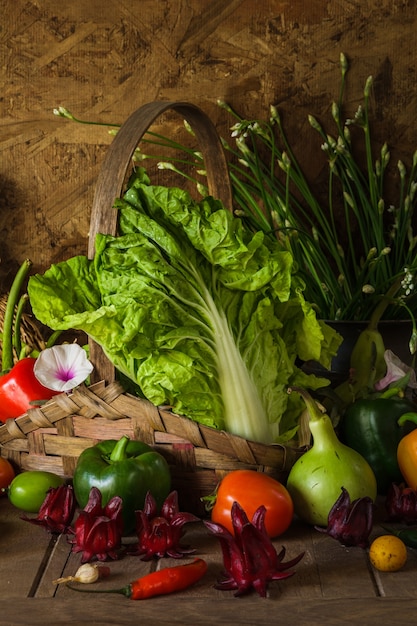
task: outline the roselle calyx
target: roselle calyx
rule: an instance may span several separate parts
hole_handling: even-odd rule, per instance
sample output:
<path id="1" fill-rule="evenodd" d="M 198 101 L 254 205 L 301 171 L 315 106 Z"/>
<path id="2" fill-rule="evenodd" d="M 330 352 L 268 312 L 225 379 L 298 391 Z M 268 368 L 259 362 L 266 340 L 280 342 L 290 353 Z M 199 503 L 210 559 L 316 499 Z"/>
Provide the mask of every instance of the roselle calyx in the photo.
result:
<path id="1" fill-rule="evenodd" d="M 71 541 L 72 545 L 72 552 L 82 552 L 81 563 L 85 563 L 95 558 L 100 561 L 111 559 L 115 560 L 119 558 L 120 553 L 123 528 L 122 507 L 122 498 L 115 496 L 102 508 L 102 498 L 100 490 L 92 486 L 88 502 L 77 518 L 73 528 L 74 537 Z"/>
<path id="2" fill-rule="evenodd" d="M 417 523 L 417 491 L 403 484 L 399 485 L 395 483 L 392 483 L 386 496 L 385 505 L 389 521 L 396 522 L 402 522 L 408 524 L 413 524 Z"/>
<path id="3" fill-rule="evenodd" d="M 179 511 L 177 491 L 172 491 L 165 500 L 159 513 L 155 499 L 149 491 L 146 496 L 143 510 L 136 511 L 136 531 L 138 542 L 133 549 L 129 550 L 129 554 L 141 556 L 143 561 L 155 557 L 161 558 L 167 556 L 174 558 L 180 558 L 187 554 L 192 554 L 194 550 L 181 545 L 181 540 L 184 530 L 183 526 L 187 523 L 200 521 L 198 517 L 190 513 Z"/>
<path id="4" fill-rule="evenodd" d="M 219 540 L 222 552 L 225 571 L 225 578 L 217 583 L 216 588 L 222 590 L 236 590 L 235 596 L 245 595 L 254 589 L 261 597 L 266 597 L 269 581 L 285 579 L 291 576 L 296 572 L 288 570 L 299 562 L 304 557 L 304 552 L 293 559 L 284 563 L 283 561 L 286 551 L 284 546 L 278 554 L 266 530 L 265 525 L 266 508 L 262 505 L 255 511 L 251 523 L 239 503 L 235 501 L 232 506 L 231 512 L 234 536 L 221 524 L 203 520 L 205 525 Z"/>
<path id="5" fill-rule="evenodd" d="M 49 532 L 55 534 L 65 534 L 70 532 L 70 526 L 74 516 L 76 504 L 72 485 L 62 484 L 55 488 L 53 487 L 48 490 L 36 518 L 30 518 L 26 516 L 20 516 L 23 520 L 43 527 Z"/>
<path id="6" fill-rule="evenodd" d="M 327 528 L 315 526 L 316 530 L 326 534 L 339 541 L 343 546 L 350 547 L 355 546 L 367 548 L 369 544 L 369 538 L 373 525 L 373 517 L 375 509 L 375 505 L 370 497 L 361 497 L 351 502 L 348 491 L 342 486 L 342 492 L 329 512 Z"/>

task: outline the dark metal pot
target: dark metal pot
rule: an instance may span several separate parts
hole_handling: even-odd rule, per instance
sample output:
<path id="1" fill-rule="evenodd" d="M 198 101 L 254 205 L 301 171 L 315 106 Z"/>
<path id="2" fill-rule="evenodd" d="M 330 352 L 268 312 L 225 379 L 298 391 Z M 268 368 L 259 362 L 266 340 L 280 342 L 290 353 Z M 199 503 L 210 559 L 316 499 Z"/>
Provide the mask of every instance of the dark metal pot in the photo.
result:
<path id="1" fill-rule="evenodd" d="M 301 368 L 307 373 L 322 376 L 326 376 L 333 383 L 338 384 L 348 378 L 350 363 L 350 355 L 355 344 L 360 334 L 367 326 L 368 322 L 364 321 L 360 321 L 326 320 L 326 323 L 337 331 L 344 338 L 337 354 L 333 359 L 330 371 L 325 370 L 320 364 L 313 362 L 305 363 Z M 412 365 L 412 355 L 409 348 L 409 343 L 412 331 L 412 323 L 408 320 L 381 320 L 378 326 L 383 338 L 386 349 L 392 350 L 402 361 L 408 365 Z"/>

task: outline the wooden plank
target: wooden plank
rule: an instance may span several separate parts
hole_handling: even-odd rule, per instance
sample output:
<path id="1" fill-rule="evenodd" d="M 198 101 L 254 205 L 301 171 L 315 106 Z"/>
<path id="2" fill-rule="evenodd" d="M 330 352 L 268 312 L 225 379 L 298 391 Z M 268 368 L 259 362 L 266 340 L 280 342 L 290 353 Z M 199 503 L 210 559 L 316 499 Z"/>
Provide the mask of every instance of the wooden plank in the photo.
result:
<path id="1" fill-rule="evenodd" d="M 57 586 L 52 582 L 64 575 L 65 569 L 69 559 L 71 546 L 68 544 L 68 535 L 59 535 L 56 539 L 50 552 L 45 559 L 43 569 L 38 578 L 36 587 L 33 591 L 33 596 L 37 598 L 51 598 L 55 595 Z M 77 568 L 71 572 L 73 576 Z"/>
<path id="2" fill-rule="evenodd" d="M 296 598 L 306 600 L 321 598 L 362 597 L 370 599 L 376 596 L 369 578 L 369 573 L 364 560 L 356 569 L 354 583 L 348 573 L 355 567 L 356 559 L 340 557 L 329 570 L 334 574 L 335 569 L 339 568 L 339 574 L 332 584 L 328 576 L 323 576 L 314 559 L 314 542 L 301 526 L 285 535 L 285 540 L 274 542 L 278 551 L 284 543 L 286 550 L 285 561 L 293 558 L 305 550 L 305 555 L 302 561 L 295 569 L 295 575 L 278 583 L 270 583 L 268 591 L 268 599 L 276 601 L 290 601 Z M 196 554 L 208 562 L 209 570 L 203 582 L 181 594 L 182 597 L 205 598 L 209 601 L 225 598 L 233 599 L 233 591 L 226 592 L 217 590 L 213 587 L 220 576 L 223 568 L 220 547 L 216 539 L 203 530 L 200 524 L 193 524 L 187 528 L 183 543 L 191 546 L 196 550 Z M 109 563 L 111 570 L 111 577 L 100 584 L 101 588 L 122 587 L 138 577 L 143 575 L 155 567 L 166 567 L 187 561 L 187 559 L 174 560 L 165 558 L 160 561 L 143 562 L 140 558 L 126 555 L 123 559 Z M 67 560 L 61 556 L 60 563 L 64 563 L 64 567 L 60 573 L 55 559 L 51 559 L 43 577 L 42 584 L 37 592 L 36 597 L 52 596 L 51 581 L 59 575 L 74 575 L 81 562 L 79 554 L 70 554 Z M 56 598 L 72 597 L 73 591 L 61 586 L 56 591 Z M 336 585 L 343 577 L 344 587 L 337 593 Z M 328 537 L 325 541 L 331 545 L 336 543 Z M 132 537 L 124 543 L 135 542 Z M 64 555 L 66 549 L 61 546 Z M 333 550 L 326 550 L 329 555 Z M 326 591 L 330 587 L 330 594 Z"/>
<path id="3" fill-rule="evenodd" d="M 296 520 L 285 534 L 273 542 L 278 551 L 283 544 L 286 549 L 285 561 L 305 550 L 305 556 L 295 569 L 295 576 L 270 584 L 267 599 L 262 599 L 254 592 L 243 598 L 235 598 L 232 591 L 223 592 L 213 588 L 223 569 L 222 557 L 218 540 L 205 530 L 201 522 L 186 525 L 183 542 L 194 548 L 196 554 L 207 560 L 209 567 L 205 578 L 187 591 L 167 597 L 157 598 L 137 604 L 117 595 L 78 594 L 64 586 L 55 586 L 52 581 L 62 575 L 74 575 L 81 562 L 81 555 L 73 553 L 65 535 L 53 540 L 44 530 L 19 519 L 21 513 L 4 498 L 0 502 L 0 566 L 2 611 L 0 623 L 10 626 L 28 623 L 28 615 L 32 625 L 49 623 L 60 624 L 89 621 L 99 624 L 136 624 L 139 613 L 141 624 L 164 624 L 229 624 L 233 623 L 259 625 L 282 622 L 290 626 L 307 622 L 313 626 L 325 623 L 391 626 L 410 623 L 410 610 L 415 607 L 417 592 L 414 581 L 417 565 L 415 552 L 411 551 L 409 562 L 403 571 L 380 576 L 384 583 L 376 587 L 367 559 L 367 551 L 360 548 L 346 549 L 337 542 Z M 111 572 L 110 577 L 91 588 L 120 588 L 136 578 L 155 568 L 186 562 L 186 559 L 164 559 L 145 562 L 136 556 L 125 556 L 120 560 L 108 562 Z M 133 534 L 123 540 L 125 547 L 136 542 Z"/>
<path id="4" fill-rule="evenodd" d="M 284 546 L 286 550 L 284 561 L 290 560 L 304 551 L 304 556 L 298 565 L 294 569 L 295 573 L 293 577 L 281 581 L 276 585 L 271 586 L 270 596 L 280 600 L 292 600 L 297 598 L 301 601 L 322 597 L 322 588 L 320 574 L 314 560 L 314 551 L 313 532 L 307 527 L 296 520 L 281 538 L 274 539 L 274 544 L 278 552 Z"/>
<path id="5" fill-rule="evenodd" d="M 7 598 L 23 598 L 32 594 L 40 571 L 44 565 L 44 556 L 49 553 L 53 543 L 50 535 L 42 529 L 20 519 L 24 513 L 11 506 L 7 498 L 3 496 L 0 500 L 0 597 L 2 601 Z"/>
<path id="6" fill-rule="evenodd" d="M 374 585 L 368 570 L 366 555 L 363 549 L 355 547 L 351 548 L 344 547 L 337 541 L 316 531 L 313 537 L 314 549 L 314 561 L 319 571 L 323 597 L 327 598 L 350 597 L 371 597 L 375 595 Z"/>
<path id="7" fill-rule="evenodd" d="M 131 625 L 152 626 L 156 623 L 161 626 L 179 625 L 208 626 L 214 623 L 226 626 L 237 624 L 244 626 L 269 626 L 273 624 L 321 626 L 327 624 L 341 626 L 345 625 L 372 626 L 409 626 L 415 611 L 415 599 L 404 599 L 390 600 L 379 598 L 360 600 L 354 598 L 307 600 L 294 599 L 288 601 L 263 599 L 252 596 L 244 598 L 217 598 L 209 602 L 203 598 L 189 597 L 183 594 L 176 597 L 160 597 L 138 603 L 132 602 L 121 596 L 100 594 L 78 594 L 75 600 L 75 591 L 72 596 L 60 599 L 24 599 L 17 602 L 12 599 L 2 600 L 2 614 L 0 624 L 6 626 L 43 626 L 47 623 L 62 626 L 90 623 L 99 626 L 120 626 Z"/>

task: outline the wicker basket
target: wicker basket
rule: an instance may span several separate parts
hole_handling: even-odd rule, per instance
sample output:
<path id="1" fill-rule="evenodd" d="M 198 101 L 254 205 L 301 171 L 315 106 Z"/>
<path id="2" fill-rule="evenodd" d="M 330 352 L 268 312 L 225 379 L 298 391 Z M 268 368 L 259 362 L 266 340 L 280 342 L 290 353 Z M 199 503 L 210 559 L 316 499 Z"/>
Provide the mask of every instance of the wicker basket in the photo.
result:
<path id="1" fill-rule="evenodd" d="M 69 478 L 73 475 L 78 456 L 86 448 L 103 439 L 117 439 L 125 433 L 133 439 L 139 439 L 153 446 L 166 457 L 171 467 L 174 488 L 178 489 L 181 506 L 200 515 L 205 514 L 201 497 L 212 493 L 225 474 L 234 469 L 248 468 L 267 473 L 282 481 L 303 450 L 281 445 L 264 445 L 205 426 L 126 393 L 115 377 L 115 370 L 98 345 L 90 341 L 90 357 L 95 366 L 94 379 L 90 387 L 82 386 L 69 395 L 61 394 L 40 408 L 31 409 L 25 415 L 0 426 L 1 454 L 23 469 L 39 469 L 51 471 Z M 121 196 L 134 151 L 145 132 L 158 116 L 169 109 L 175 110 L 188 121 L 195 133 L 204 157 L 210 193 L 221 200 L 228 209 L 232 207 L 231 190 L 226 160 L 216 129 L 207 116 L 197 107 L 188 103 L 154 102 L 143 106 L 130 116 L 120 129 L 109 149 L 98 180 L 92 211 L 89 244 L 89 257 L 93 258 L 95 236 L 98 232 L 116 234 L 117 211 L 111 209 L 114 199 Z"/>

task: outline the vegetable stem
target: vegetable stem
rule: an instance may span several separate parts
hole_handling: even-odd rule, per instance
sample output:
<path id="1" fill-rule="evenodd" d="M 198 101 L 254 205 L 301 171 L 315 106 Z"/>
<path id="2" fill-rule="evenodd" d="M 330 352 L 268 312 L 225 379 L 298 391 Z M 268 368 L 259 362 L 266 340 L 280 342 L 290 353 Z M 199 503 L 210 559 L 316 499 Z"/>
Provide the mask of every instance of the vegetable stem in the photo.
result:
<path id="1" fill-rule="evenodd" d="M 13 333 L 20 333 L 20 329 L 16 326 L 13 331 L 16 307 L 19 299 L 21 290 L 27 275 L 33 263 L 27 258 L 20 267 L 13 281 L 8 297 L 4 316 L 3 331 L 2 358 L 2 372 L 9 371 L 13 366 Z"/>
<path id="2" fill-rule="evenodd" d="M 219 374 L 219 383 L 224 404 L 224 415 L 226 430 L 250 440 L 266 443 L 272 443 L 273 438 L 265 409 L 262 404 L 259 393 L 239 350 L 230 330 L 226 317 L 223 312 L 216 307 L 209 294 L 207 294 L 210 310 L 210 317 L 214 332 Z"/>
<path id="3" fill-rule="evenodd" d="M 19 359 L 23 357 L 22 350 L 21 334 L 19 331 L 24 310 L 25 307 L 28 301 L 28 295 L 24 293 L 20 298 L 16 308 L 15 317 L 15 327 L 18 331 L 13 333 L 13 346 L 18 358 Z"/>
<path id="4" fill-rule="evenodd" d="M 112 463 L 123 461 L 127 458 L 126 449 L 129 442 L 129 436 L 123 435 L 118 441 L 114 447 L 111 453 L 109 460 Z"/>
<path id="5" fill-rule="evenodd" d="M 288 393 L 296 392 L 301 395 L 306 405 L 309 416 L 309 425 L 312 436 L 313 436 L 314 444 L 317 450 L 323 449 L 328 449 L 339 444 L 333 425 L 328 415 L 320 410 L 317 404 L 311 396 L 305 389 L 294 386 L 288 389 Z"/>
<path id="6" fill-rule="evenodd" d="M 399 426 L 403 426 L 407 421 L 410 421 L 417 425 L 417 413 L 413 412 L 407 412 L 402 415 L 398 420 L 398 424 Z"/>

